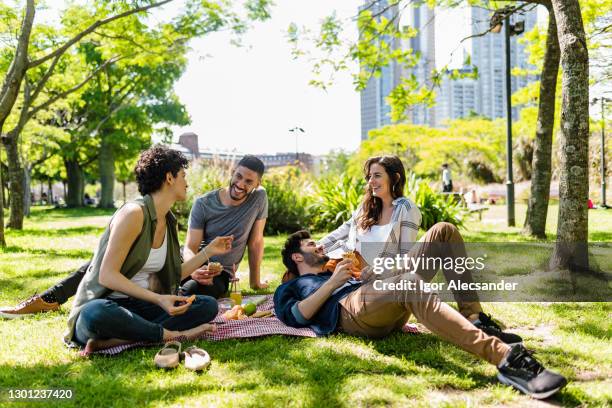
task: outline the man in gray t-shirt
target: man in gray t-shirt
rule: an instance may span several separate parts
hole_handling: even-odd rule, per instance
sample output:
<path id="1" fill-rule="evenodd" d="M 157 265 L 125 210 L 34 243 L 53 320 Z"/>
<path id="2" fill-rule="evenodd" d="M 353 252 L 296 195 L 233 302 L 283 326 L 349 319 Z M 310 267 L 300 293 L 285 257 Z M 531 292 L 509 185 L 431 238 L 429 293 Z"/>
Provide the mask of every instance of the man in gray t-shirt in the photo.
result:
<path id="1" fill-rule="evenodd" d="M 203 294 L 218 297 L 222 296 L 228 289 L 233 266 L 237 268 L 247 248 L 249 257 L 249 278 L 251 288 L 258 289 L 266 288 L 268 284 L 260 282 L 260 267 L 264 250 L 263 233 L 268 213 L 268 204 L 266 192 L 260 185 L 264 169 L 263 163 L 255 156 L 245 156 L 237 165 L 228 186 L 207 193 L 196 200 L 192 207 L 183 255 L 185 261 L 189 260 L 203 247 L 218 236 L 233 236 L 232 250 L 227 254 L 210 259 L 223 265 L 223 272 L 216 274 L 209 272 L 206 264 L 191 275 L 191 279 L 183 282 L 183 294 Z"/>

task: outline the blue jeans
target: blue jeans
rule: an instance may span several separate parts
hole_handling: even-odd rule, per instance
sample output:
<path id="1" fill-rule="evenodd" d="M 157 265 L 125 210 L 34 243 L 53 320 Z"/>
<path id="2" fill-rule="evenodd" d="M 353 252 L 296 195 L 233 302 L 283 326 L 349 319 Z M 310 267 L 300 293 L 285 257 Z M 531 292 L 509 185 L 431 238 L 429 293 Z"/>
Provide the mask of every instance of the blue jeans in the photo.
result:
<path id="1" fill-rule="evenodd" d="M 178 331 L 186 330 L 211 321 L 217 316 L 218 306 L 216 300 L 209 296 L 196 296 L 196 299 L 185 313 L 177 316 L 170 316 L 160 307 L 154 304 L 134 298 L 116 299 L 95 299 L 83 306 L 76 323 L 75 330 L 75 338 L 78 343 L 85 345 L 89 339 L 97 340 L 114 338 L 126 340 L 152 342 L 161 342 L 163 338 L 163 329 Z"/>

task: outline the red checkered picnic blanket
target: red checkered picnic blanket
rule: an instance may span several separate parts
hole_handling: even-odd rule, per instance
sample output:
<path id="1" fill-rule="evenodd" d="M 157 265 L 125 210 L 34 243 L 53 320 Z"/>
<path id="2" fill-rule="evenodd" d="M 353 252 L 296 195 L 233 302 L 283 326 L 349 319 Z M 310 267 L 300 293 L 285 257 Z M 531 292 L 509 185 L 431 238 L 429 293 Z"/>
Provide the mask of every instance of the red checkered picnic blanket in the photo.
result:
<path id="1" fill-rule="evenodd" d="M 273 335 L 282 335 L 306 337 L 316 337 L 315 332 L 309 328 L 294 328 L 286 325 L 274 316 L 267 318 L 249 318 L 241 320 L 227 320 L 221 316 L 224 311 L 220 311 L 214 320 L 210 322 L 217 325 L 216 331 L 206 333 L 193 340 L 203 339 L 217 341 L 235 338 L 249 338 Z M 135 342 L 89 353 L 81 352 L 81 355 L 86 356 L 90 354 L 115 355 L 132 348 L 151 346 L 158 344 L 143 342 Z M 258 311 L 262 311 L 273 310 L 273 299 L 272 295 L 267 295 L 266 300 L 257 307 Z M 176 340 L 186 341 L 188 339 L 179 339 Z M 244 300 L 248 300 L 247 296 Z"/>
<path id="2" fill-rule="evenodd" d="M 295 328 L 288 326 L 283 323 L 275 316 L 267 318 L 249 318 L 241 320 L 228 320 L 222 317 L 223 311 L 220 311 L 216 318 L 211 322 L 217 325 L 216 331 L 206 333 L 193 340 L 201 339 L 217 341 L 235 338 L 251 338 L 272 335 L 283 335 L 303 337 L 316 337 L 315 332 L 309 328 Z M 135 342 L 89 353 L 81 352 L 82 357 L 91 354 L 99 354 L 111 356 L 116 355 L 126 350 L 139 347 L 156 346 L 157 343 Z M 268 295 L 265 301 L 260 304 L 257 308 L 258 311 L 262 311 L 273 310 L 273 295 Z M 416 326 L 408 324 L 403 329 L 404 333 L 416 334 L 420 334 Z M 183 341 L 187 341 L 187 338 L 177 338 L 176 340 Z M 245 300 L 250 299 L 245 296 Z"/>

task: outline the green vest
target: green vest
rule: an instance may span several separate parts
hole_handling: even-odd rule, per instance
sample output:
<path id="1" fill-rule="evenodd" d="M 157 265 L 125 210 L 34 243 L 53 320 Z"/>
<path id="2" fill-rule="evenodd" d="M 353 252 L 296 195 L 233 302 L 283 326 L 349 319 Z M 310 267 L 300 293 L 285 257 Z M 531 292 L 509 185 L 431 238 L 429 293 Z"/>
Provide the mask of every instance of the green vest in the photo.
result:
<path id="1" fill-rule="evenodd" d="M 74 345 L 73 338 L 76 321 L 83 306 L 90 301 L 108 296 L 112 291 L 100 284 L 98 279 L 102 261 L 107 248 L 110 234 L 110 221 L 100 240 L 92 260 L 91 264 L 77 290 L 68 321 L 68 329 L 64 336 L 64 342 Z M 120 270 L 125 277 L 130 279 L 140 271 L 146 262 L 152 247 L 157 221 L 157 217 L 153 200 L 150 195 L 146 195 L 132 202 L 139 205 L 142 209 L 144 214 L 142 230 L 130 250 Z M 170 211 L 166 214 L 167 254 L 164 266 L 157 274 L 164 294 L 173 294 L 181 281 L 181 261 L 176 219 Z"/>

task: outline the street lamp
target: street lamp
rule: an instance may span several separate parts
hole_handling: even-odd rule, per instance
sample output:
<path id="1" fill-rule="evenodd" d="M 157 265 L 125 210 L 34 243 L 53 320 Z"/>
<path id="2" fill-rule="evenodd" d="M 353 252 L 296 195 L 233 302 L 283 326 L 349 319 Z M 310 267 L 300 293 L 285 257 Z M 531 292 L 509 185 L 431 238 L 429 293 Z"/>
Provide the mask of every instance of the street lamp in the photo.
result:
<path id="1" fill-rule="evenodd" d="M 305 132 L 301 127 L 297 127 L 297 126 L 290 129 L 289 128 L 289 132 L 291 132 L 295 134 L 296 142 L 296 162 L 299 161 L 298 148 L 298 132 L 305 133 Z"/>
<path id="2" fill-rule="evenodd" d="M 601 137 L 601 207 L 605 209 L 609 207 L 606 204 L 606 171 L 605 154 L 606 150 L 605 141 L 605 115 L 604 111 L 605 107 L 605 103 L 611 102 L 611 99 L 604 97 L 599 98 L 594 98 L 591 104 L 596 104 L 599 100 L 601 103 L 601 114 L 602 118 Z"/>
<path id="3" fill-rule="evenodd" d="M 509 16 L 517 10 L 513 7 L 506 7 L 495 11 L 490 21 L 490 31 L 498 34 L 505 23 L 505 40 L 506 94 L 507 116 L 507 179 L 506 183 L 507 189 L 507 210 L 508 226 L 515 226 L 514 188 L 513 177 L 512 144 L 512 117 L 511 94 L 511 73 L 510 50 L 510 37 L 513 35 L 518 35 L 524 32 L 524 21 L 519 21 L 514 24 L 510 24 Z"/>

